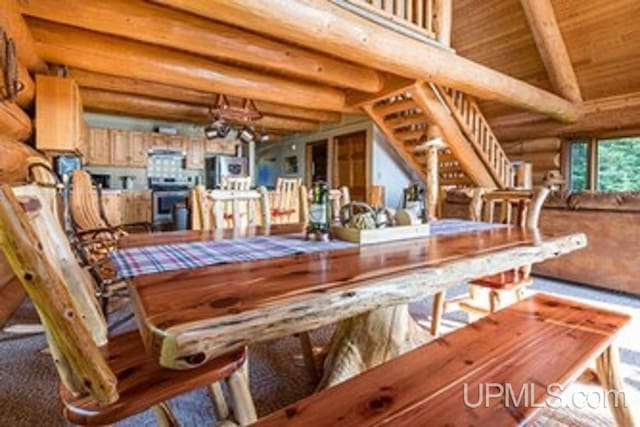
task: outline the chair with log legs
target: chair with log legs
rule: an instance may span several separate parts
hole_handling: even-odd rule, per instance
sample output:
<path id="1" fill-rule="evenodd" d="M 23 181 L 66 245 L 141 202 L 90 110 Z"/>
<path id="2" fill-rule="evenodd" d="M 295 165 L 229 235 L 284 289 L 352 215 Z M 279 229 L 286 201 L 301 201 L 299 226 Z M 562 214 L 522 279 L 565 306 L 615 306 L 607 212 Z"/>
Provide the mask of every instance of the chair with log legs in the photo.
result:
<path id="1" fill-rule="evenodd" d="M 295 218 L 299 205 L 299 191 L 301 184 L 301 179 L 297 178 L 283 178 L 281 177 L 277 179 L 275 192 L 272 193 L 271 208 L 272 222 L 275 224 L 282 224 L 295 222 L 299 222 L 299 218 Z"/>
<path id="2" fill-rule="evenodd" d="M 187 370 L 171 370 L 160 367 L 155 359 L 148 356 L 139 334 L 135 331 L 108 337 L 106 325 L 91 292 L 90 276 L 77 262 L 61 227 L 45 204 L 46 200 L 35 185 L 13 190 L 5 184 L 0 191 L 0 246 L 37 310 L 46 332 L 46 337 L 61 381 L 59 395 L 63 405 L 63 414 L 71 422 L 78 425 L 105 425 L 114 423 L 153 407 L 160 425 L 178 425 L 166 401 L 178 395 L 205 386 L 219 391 L 219 381 L 227 381 L 231 392 L 232 402 L 237 420 L 244 425 L 255 421 L 256 415 L 242 368 L 246 359 L 246 348 L 217 358 L 198 368 Z M 220 413 L 226 409 L 226 402 L 217 400 L 216 407 Z"/>
<path id="3" fill-rule="evenodd" d="M 250 189 L 251 185 L 251 177 L 226 177 L 222 179 L 222 184 L 220 189 L 225 190 L 245 191 Z"/>
<path id="4" fill-rule="evenodd" d="M 269 197 L 266 188 L 261 187 L 256 190 L 240 191 L 211 190 L 206 192 L 203 186 L 196 186 L 191 195 L 191 203 L 192 211 L 197 210 L 197 214 L 192 214 L 192 228 L 199 230 L 218 230 L 228 228 L 237 230 L 258 225 L 263 226 L 266 232 L 271 224 Z M 297 334 L 301 344 L 305 365 L 313 381 L 318 380 L 318 375 L 311 342 L 308 332 Z M 299 190 L 302 194 L 306 194 L 305 186 L 301 186 Z M 261 220 L 259 225 L 256 220 L 259 216 Z M 299 211 L 304 212 L 305 210 L 302 206 Z"/>
<path id="5" fill-rule="evenodd" d="M 504 307 L 505 300 L 518 301 L 523 300 L 525 288 L 533 283 L 531 275 L 531 264 L 516 269 L 503 272 L 492 276 L 480 278 L 470 282 L 469 295 L 446 302 L 446 295 L 444 291 L 435 295 L 433 304 L 431 330 L 432 335 L 438 335 L 443 313 L 457 309 L 464 311 L 474 318 L 487 315 Z M 477 189 L 474 193 L 470 207 L 470 215 L 472 220 L 513 225 L 533 229 L 538 228 L 539 219 L 544 202 L 550 191 L 548 187 L 542 187 L 536 191 L 522 190 L 515 191 L 509 190 L 501 190 L 485 192 Z M 500 207 L 499 211 L 495 209 L 498 204 Z"/>

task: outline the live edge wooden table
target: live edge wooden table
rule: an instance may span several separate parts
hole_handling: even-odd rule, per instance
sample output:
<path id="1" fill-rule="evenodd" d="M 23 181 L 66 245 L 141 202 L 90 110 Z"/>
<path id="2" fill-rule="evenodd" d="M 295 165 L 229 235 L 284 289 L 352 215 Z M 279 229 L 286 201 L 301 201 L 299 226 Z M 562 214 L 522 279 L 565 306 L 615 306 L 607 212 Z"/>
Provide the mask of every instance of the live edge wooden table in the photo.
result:
<path id="1" fill-rule="evenodd" d="M 157 357 L 162 366 L 175 369 L 187 369 L 199 366 L 210 359 L 244 345 L 278 338 L 339 322 L 325 364 L 325 373 L 321 386 L 333 385 L 403 353 L 429 340 L 431 336 L 413 321 L 408 311 L 408 303 L 470 280 L 567 254 L 586 246 L 585 234 L 547 235 L 517 227 L 505 227 L 496 229 L 417 239 L 257 261 L 229 264 L 139 276 L 129 280 L 133 306 L 147 350 Z M 253 234 L 260 235 L 265 231 L 258 228 L 233 236 L 229 232 L 189 231 L 127 236 L 120 241 L 122 248 L 227 238 L 240 238 Z M 267 233 L 274 235 L 301 231 L 299 226 L 271 226 Z"/>

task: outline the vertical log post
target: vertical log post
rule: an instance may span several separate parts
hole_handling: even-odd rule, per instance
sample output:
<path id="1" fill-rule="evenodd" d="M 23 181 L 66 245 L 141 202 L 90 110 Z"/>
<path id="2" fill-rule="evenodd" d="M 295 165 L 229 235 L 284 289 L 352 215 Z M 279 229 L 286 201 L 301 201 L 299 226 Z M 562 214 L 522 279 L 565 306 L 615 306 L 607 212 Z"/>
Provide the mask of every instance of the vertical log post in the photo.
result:
<path id="1" fill-rule="evenodd" d="M 445 145 L 440 128 L 437 126 L 430 126 L 427 133 L 427 141 L 425 145 L 427 148 L 427 172 L 425 206 L 429 221 L 437 219 L 439 192 L 439 164 L 438 151 L 446 146 Z"/>
<path id="2" fill-rule="evenodd" d="M 435 0 L 435 5 L 434 9 L 436 29 L 436 38 L 443 46 L 450 47 L 451 45 L 452 17 L 453 13 L 452 4 L 452 0 Z"/>

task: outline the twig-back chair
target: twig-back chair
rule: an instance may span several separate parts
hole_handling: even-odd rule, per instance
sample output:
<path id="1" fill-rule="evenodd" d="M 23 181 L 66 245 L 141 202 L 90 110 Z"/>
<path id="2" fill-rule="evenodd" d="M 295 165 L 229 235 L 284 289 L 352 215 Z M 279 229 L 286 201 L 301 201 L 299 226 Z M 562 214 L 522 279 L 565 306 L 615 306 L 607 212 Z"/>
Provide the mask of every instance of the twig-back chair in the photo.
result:
<path id="1" fill-rule="evenodd" d="M 503 303 L 502 293 L 510 293 L 515 301 L 521 301 L 524 297 L 524 288 L 534 283 L 531 274 L 531 264 L 514 269 L 471 281 L 469 295 L 452 301 L 445 301 L 445 291 L 435 294 L 433 306 L 431 330 L 432 335 L 438 335 L 443 313 L 457 308 L 467 312 L 474 317 L 487 315 L 500 309 Z M 470 213 L 472 220 L 494 223 L 510 224 L 524 228 L 537 229 L 543 204 L 550 191 L 547 187 L 542 187 L 535 191 L 523 190 L 514 191 L 508 190 L 500 190 L 485 192 L 478 190 L 473 195 L 470 207 Z M 482 290 L 488 291 L 488 308 L 477 302 Z M 498 203 L 500 207 L 500 216 L 496 217 Z"/>
<path id="2" fill-rule="evenodd" d="M 47 340 L 61 381 L 60 398 L 64 405 L 63 413 L 70 422 L 80 425 L 104 425 L 113 423 L 153 407 L 160 425 L 178 425 L 165 401 L 178 395 L 228 378 L 238 421 L 245 424 L 255 421 L 256 415 L 241 368 L 245 360 L 247 350 L 241 350 L 218 358 L 197 369 L 181 371 L 162 368 L 147 354 L 137 330 L 107 339 L 106 325 L 90 292 L 89 276 L 75 261 L 73 254 L 58 223 L 43 205 L 45 198 L 33 187 L 18 190 L 19 199 L 10 187 L 5 185 L 0 192 L 0 246 L 35 306 L 45 328 Z"/>

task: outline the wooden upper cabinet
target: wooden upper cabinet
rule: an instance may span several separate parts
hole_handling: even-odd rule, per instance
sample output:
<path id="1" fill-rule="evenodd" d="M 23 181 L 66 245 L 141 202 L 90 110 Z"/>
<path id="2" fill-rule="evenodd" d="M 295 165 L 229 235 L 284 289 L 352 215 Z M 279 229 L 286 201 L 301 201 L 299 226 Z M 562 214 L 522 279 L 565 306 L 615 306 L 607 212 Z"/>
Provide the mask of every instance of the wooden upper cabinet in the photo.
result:
<path id="1" fill-rule="evenodd" d="M 109 130 L 104 128 L 91 128 L 88 132 L 88 145 L 86 163 L 89 165 L 95 165 L 106 166 L 111 164 L 111 144 Z"/>
<path id="2" fill-rule="evenodd" d="M 200 138 L 196 138 L 192 137 L 187 139 L 186 144 L 186 161 L 188 169 L 200 169 L 204 168 L 205 150 L 205 146 L 204 141 Z"/>
<path id="3" fill-rule="evenodd" d="M 148 149 L 166 149 L 168 144 L 167 139 L 167 135 L 156 133 L 152 133 L 148 135 Z"/>
<path id="4" fill-rule="evenodd" d="M 147 133 L 134 131 L 130 133 L 130 147 L 131 151 L 130 166 L 135 167 L 146 167 L 147 165 L 148 152 Z"/>
<path id="5" fill-rule="evenodd" d="M 167 137 L 167 149 L 172 150 L 184 152 L 186 151 L 186 142 L 187 138 L 181 135 L 173 135 Z"/>
<path id="6" fill-rule="evenodd" d="M 128 166 L 131 158 L 130 151 L 130 131 L 110 129 L 111 151 L 111 164 L 115 166 Z"/>
<path id="7" fill-rule="evenodd" d="M 83 130 L 84 122 L 82 104 L 77 83 L 73 79 L 43 75 L 36 75 L 36 147 L 44 152 L 85 154 L 85 143 Z"/>

